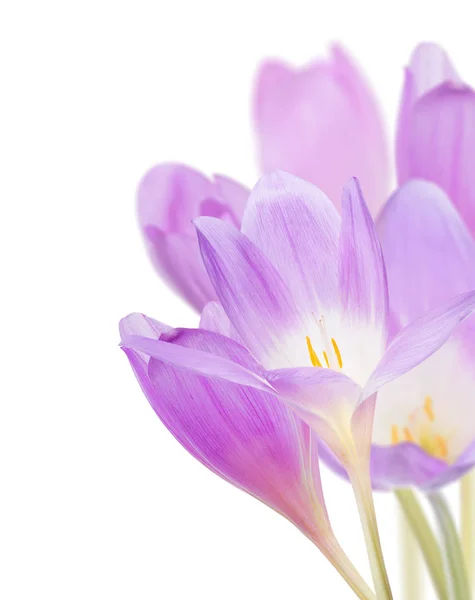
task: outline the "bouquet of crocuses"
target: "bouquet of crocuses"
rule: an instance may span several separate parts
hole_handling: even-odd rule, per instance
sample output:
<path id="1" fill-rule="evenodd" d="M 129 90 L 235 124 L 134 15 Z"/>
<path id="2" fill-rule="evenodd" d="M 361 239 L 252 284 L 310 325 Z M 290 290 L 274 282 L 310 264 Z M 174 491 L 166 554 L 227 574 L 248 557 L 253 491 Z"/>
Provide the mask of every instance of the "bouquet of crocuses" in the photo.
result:
<path id="1" fill-rule="evenodd" d="M 257 498 L 294 523 L 317 546 L 360 599 L 392 599 L 373 503 L 373 490 L 394 491 L 420 549 L 439 599 L 471 600 L 474 576 L 475 492 L 470 472 L 475 462 L 475 315 L 475 139 L 475 92 L 462 81 L 442 48 L 424 43 L 415 50 L 405 73 L 395 147 L 398 188 L 390 195 L 391 166 L 382 122 L 370 89 L 358 69 L 340 47 L 333 48 L 330 58 L 297 71 L 275 60 L 263 64 L 256 81 L 254 119 L 262 177 L 251 191 L 223 175 L 209 178 L 180 164 L 159 165 L 145 174 L 138 191 L 140 225 L 152 260 L 161 276 L 202 315 L 197 329 L 175 329 L 142 314 L 130 314 L 120 323 L 121 344 L 146 397 L 165 426 L 192 455 L 218 475 Z M 350 482 L 359 509 L 373 580 L 365 583 L 337 541 L 327 513 L 319 469 L 320 460 Z M 460 479 L 460 528 L 456 524 L 442 487 Z M 419 502 L 425 494 L 431 514 Z"/>

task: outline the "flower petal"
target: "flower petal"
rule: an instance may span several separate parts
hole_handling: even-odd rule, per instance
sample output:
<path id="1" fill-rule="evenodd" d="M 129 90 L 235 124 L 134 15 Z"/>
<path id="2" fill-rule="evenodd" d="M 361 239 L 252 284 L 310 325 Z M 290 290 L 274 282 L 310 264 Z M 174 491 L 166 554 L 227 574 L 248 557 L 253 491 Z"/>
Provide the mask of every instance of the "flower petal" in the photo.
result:
<path id="1" fill-rule="evenodd" d="M 275 267 L 291 291 L 295 302 L 312 311 L 335 306 L 338 300 L 337 264 L 338 258 L 338 240 L 340 225 L 339 215 L 329 199 L 315 186 L 283 171 L 278 171 L 271 174 L 263 176 L 251 193 L 243 218 L 242 231 L 263 253 Z"/>
<path id="2" fill-rule="evenodd" d="M 347 442 L 352 443 L 351 430 L 351 421 L 361 389 L 356 383 L 342 373 L 328 369 L 323 368 L 301 367 L 303 368 L 281 369 L 267 372 L 267 379 L 281 399 L 286 404 L 303 420 L 312 428 L 338 458 L 345 465 L 347 461 L 348 447 Z M 368 448 L 371 441 L 370 431 L 367 441 Z"/>
<path id="3" fill-rule="evenodd" d="M 172 288 L 197 309 L 201 309 L 207 301 L 215 299 L 215 294 L 206 274 L 198 250 L 196 236 L 192 223 L 192 219 L 201 215 L 211 215 L 225 220 L 238 227 L 249 191 L 237 183 L 220 176 L 210 180 L 197 171 L 180 164 L 163 164 L 156 166 L 146 173 L 138 188 L 138 213 L 139 221 L 149 254 L 156 269 Z"/>
<path id="4" fill-rule="evenodd" d="M 402 186 L 388 201 L 378 218 L 377 227 L 383 250 L 388 276 L 392 312 L 398 317 L 400 323 L 405 325 L 458 294 L 475 289 L 475 243 L 459 215 L 444 192 L 434 184 L 419 180 L 412 180 Z"/>
<path id="5" fill-rule="evenodd" d="M 166 341 L 152 339 L 134 335 L 128 336 L 122 341 L 122 346 L 147 355 L 162 362 L 197 374 L 256 388 L 262 391 L 273 392 L 272 388 L 259 373 L 259 368 L 245 348 L 223 336 L 204 330 L 190 330 L 192 335 L 198 336 L 205 342 L 214 341 L 214 346 L 225 346 L 228 350 L 227 354 L 232 354 L 233 360 L 199 349 L 189 348 L 180 345 L 169 343 L 174 337 Z M 184 335 L 183 330 L 174 330 L 179 331 Z"/>
<path id="6" fill-rule="evenodd" d="M 475 309 L 475 292 L 469 292 L 459 296 L 440 307 L 430 311 L 401 330 L 391 343 L 363 389 L 359 402 L 363 402 L 384 385 L 411 370 L 430 356 L 446 342 L 454 331 Z"/>
<path id="7" fill-rule="evenodd" d="M 150 356 L 148 370 L 133 349 L 125 348 L 141 385 L 155 411 L 171 432 L 195 457 L 217 474 L 267 503 L 292 521 L 318 545 L 322 535 L 328 531 L 328 519 L 324 505 L 314 436 L 303 423 L 296 420 L 292 413 L 270 395 L 220 379 L 209 379 L 194 371 L 173 367 L 170 362 L 161 362 Z M 163 336 L 172 352 L 175 345 L 188 352 L 199 351 L 230 361 L 239 361 L 245 366 L 254 366 L 254 361 L 244 349 L 226 338 L 203 330 L 182 330 L 171 330 Z"/>
<path id="8" fill-rule="evenodd" d="M 131 349 L 127 349 L 130 362 L 152 407 L 169 430 L 192 455 L 218 475 L 261 500 L 291 520 L 307 535 L 318 543 L 321 525 L 315 515 L 315 501 L 322 497 L 318 470 L 301 471 L 306 459 L 302 455 L 302 440 L 294 418 L 287 409 L 268 395 L 227 382 L 209 380 L 192 372 L 181 370 L 152 358 L 147 371 Z M 321 511 L 318 515 L 325 520 L 325 512 Z"/>
<path id="9" fill-rule="evenodd" d="M 390 489 L 414 486 L 422 489 L 442 475 L 448 468 L 447 463 L 428 454 L 418 445 L 411 443 L 402 443 L 392 446 L 372 446 L 371 467 L 372 481 L 375 488 L 382 489 Z"/>
<path id="10" fill-rule="evenodd" d="M 417 100 L 433 89 L 446 82 L 462 83 L 460 78 L 444 49 L 433 43 L 422 43 L 415 48 L 410 63 L 406 69 L 402 97 L 400 105 L 396 143 L 396 157 L 399 182 L 406 182 L 410 177 L 410 162 L 407 150 L 411 133 L 410 119 L 413 107 Z"/>
<path id="11" fill-rule="evenodd" d="M 405 147 L 399 151 L 404 156 L 405 166 L 400 171 L 399 178 L 400 184 L 412 178 L 420 178 L 432 181 L 445 190 L 472 232 L 475 233 L 475 179 L 471 165 L 472 157 L 475 151 L 475 92 L 466 86 L 453 83 L 444 83 L 425 95 L 417 101 L 407 115 L 405 122 Z"/>
<path id="12" fill-rule="evenodd" d="M 229 320 L 222 306 L 219 302 L 209 302 L 204 308 L 202 312 L 199 327 L 225 336 L 233 340 L 242 345 L 243 343 L 241 338 Z"/>
<path id="13" fill-rule="evenodd" d="M 127 336 L 136 335 L 158 339 L 163 334 L 172 331 L 172 328 L 141 313 L 132 313 L 120 320 L 119 327 L 119 331 L 121 339 L 125 339 Z"/>
<path id="14" fill-rule="evenodd" d="M 204 263 L 219 299 L 231 322 L 251 352 L 265 365 L 269 355 L 287 351 L 278 341 L 299 325 L 300 317 L 287 288 L 277 271 L 264 255 L 248 238 L 232 227 L 216 219 L 208 218 L 201 218 L 196 220 L 199 241 Z"/>
<path id="15" fill-rule="evenodd" d="M 269 61 L 263 64 L 257 78 L 254 105 L 254 117 L 261 168 L 264 173 L 282 169 L 318 185 L 338 207 L 341 189 L 350 176 L 358 175 L 367 193 L 368 201 L 373 212 L 377 211 L 387 195 L 389 179 L 389 163 L 384 129 L 378 107 L 365 79 L 350 58 L 341 47 L 336 46 L 331 49 L 330 59 L 318 61 L 302 69 L 294 69 L 277 61 Z"/>
<path id="16" fill-rule="evenodd" d="M 441 84 L 449 81 L 456 82 L 460 82 L 460 78 L 447 53 L 443 48 L 434 43 L 429 43 L 425 42 L 418 45 L 413 52 L 408 69 L 414 81 L 416 97 L 419 97 Z"/>
<path id="17" fill-rule="evenodd" d="M 340 242 L 340 283 L 342 311 L 346 318 L 351 322 L 366 322 L 385 329 L 388 306 L 387 285 L 385 267 L 381 249 L 376 233 L 373 221 L 367 207 L 358 181 L 354 178 L 344 187 L 342 205 L 342 222 Z"/>

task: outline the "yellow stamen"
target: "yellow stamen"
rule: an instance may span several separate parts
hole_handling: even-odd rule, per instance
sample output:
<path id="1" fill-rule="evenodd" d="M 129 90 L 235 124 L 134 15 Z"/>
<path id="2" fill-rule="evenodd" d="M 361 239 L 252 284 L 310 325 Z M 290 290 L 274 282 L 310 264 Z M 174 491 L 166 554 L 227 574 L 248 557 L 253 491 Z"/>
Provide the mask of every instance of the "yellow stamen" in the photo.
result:
<path id="1" fill-rule="evenodd" d="M 447 458 L 448 454 L 448 447 L 447 443 L 443 437 L 439 435 L 438 434 L 435 438 L 440 457 L 445 458 Z"/>
<path id="2" fill-rule="evenodd" d="M 395 445 L 399 443 L 399 434 L 397 425 L 392 425 L 391 432 L 391 440 L 393 445 Z"/>
<path id="3" fill-rule="evenodd" d="M 310 338 L 306 335 L 306 340 L 311 362 L 313 366 L 318 367 L 322 367 L 322 365 L 312 345 Z"/>
<path id="4" fill-rule="evenodd" d="M 432 399 L 430 396 L 426 396 L 424 403 L 424 410 L 426 414 L 430 421 L 434 421 L 435 417 L 432 404 Z"/>
<path id="5" fill-rule="evenodd" d="M 331 341 L 337 358 L 340 369 L 343 366 L 341 354 L 338 346 L 334 338 L 331 338 Z"/>
<path id="6" fill-rule="evenodd" d="M 323 354 L 327 367 L 330 368 L 330 364 L 328 358 L 328 357 L 325 351 L 323 351 Z"/>
<path id="7" fill-rule="evenodd" d="M 405 427 L 403 429 L 404 437 L 405 441 L 410 442 L 414 442 L 414 438 L 409 428 Z"/>

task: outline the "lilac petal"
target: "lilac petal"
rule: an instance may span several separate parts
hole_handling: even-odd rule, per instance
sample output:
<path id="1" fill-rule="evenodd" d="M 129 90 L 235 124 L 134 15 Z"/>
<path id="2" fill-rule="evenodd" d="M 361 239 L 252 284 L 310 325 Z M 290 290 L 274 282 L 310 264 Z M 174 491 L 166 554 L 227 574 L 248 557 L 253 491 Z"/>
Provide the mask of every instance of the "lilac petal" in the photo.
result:
<path id="1" fill-rule="evenodd" d="M 445 50 L 433 43 L 422 43 L 414 50 L 410 63 L 405 72 L 405 77 L 399 114 L 396 144 L 396 159 L 399 182 L 407 181 L 410 177 L 410 162 L 407 150 L 411 134 L 411 126 L 410 122 L 412 109 L 417 100 L 433 89 L 446 82 L 461 83 L 460 77 L 453 66 Z"/>
<path id="2" fill-rule="evenodd" d="M 445 83 L 425 95 L 415 103 L 406 119 L 405 148 L 401 151 L 405 156 L 406 165 L 399 177 L 401 184 L 411 178 L 420 178 L 432 181 L 445 190 L 465 221 L 471 231 L 475 233 L 475 183 L 471 161 L 475 150 L 475 92 L 468 87 L 452 83 Z"/>
<path id="3" fill-rule="evenodd" d="M 199 311 L 206 303 L 216 297 L 215 293 L 204 268 L 197 246 L 196 236 L 178 233 L 167 233 L 152 227 L 148 227 L 142 231 L 150 258 L 157 272 L 169 286 L 173 290 L 194 308 Z"/>
<path id="4" fill-rule="evenodd" d="M 319 537 L 319 525 L 315 518 L 315 502 L 323 498 L 317 462 L 313 462 L 315 441 L 303 422 L 298 424 L 295 418 L 284 406 L 269 395 L 222 380 L 210 380 L 194 372 L 176 368 L 151 358 L 148 370 L 133 350 L 125 349 L 146 396 L 157 414 L 171 432 L 192 455 L 218 475 L 266 503 L 295 523 L 304 533 L 316 541 Z M 170 345 L 180 344 L 184 350 L 205 348 L 231 360 L 235 358 L 235 348 L 231 345 L 222 344 L 219 336 L 210 336 L 205 332 L 179 331 Z M 319 516 L 325 518 L 324 507 Z"/>
<path id="5" fill-rule="evenodd" d="M 373 221 L 367 207 L 358 181 L 353 178 L 344 189 L 342 204 L 342 222 L 340 242 L 340 283 L 342 310 L 345 317 L 350 322 L 358 322 L 362 321 L 373 324 L 381 328 L 385 327 L 388 308 L 388 294 L 385 267 L 381 249 L 375 230 Z"/>
<path id="6" fill-rule="evenodd" d="M 293 294 L 294 302 L 301 305 L 311 312 L 335 306 L 338 300 L 337 265 L 338 257 L 338 238 L 340 226 L 340 218 L 335 208 L 325 195 L 313 185 L 294 176 L 280 171 L 263 176 L 252 191 L 243 217 L 242 232 L 257 246 L 276 268 Z"/>
<path id="7" fill-rule="evenodd" d="M 261 169 L 264 174 L 281 168 L 319 186 L 338 207 L 342 187 L 351 176 L 358 175 L 367 193 L 368 201 L 372 211 L 376 212 L 387 194 L 389 181 L 389 162 L 384 129 L 378 106 L 367 83 L 359 70 L 342 48 L 332 47 L 330 59 L 316 62 L 302 69 L 294 69 L 277 61 L 269 61 L 263 64 L 256 80 L 254 107 L 254 118 Z"/>
<path id="8" fill-rule="evenodd" d="M 410 63 L 408 68 L 414 81 L 416 97 L 419 97 L 441 84 L 449 81 L 456 82 L 460 82 L 460 78 L 453 65 L 446 51 L 435 43 L 421 43 L 415 49 L 411 57 Z"/>
<path id="9" fill-rule="evenodd" d="M 383 250 L 388 276 L 392 312 L 396 314 L 401 324 L 406 324 L 457 295 L 475 288 L 475 243 L 459 215 L 444 192 L 434 184 L 424 181 L 412 180 L 402 186 L 388 201 L 378 218 L 377 227 Z"/>
<path id="10" fill-rule="evenodd" d="M 437 489 L 461 478 L 473 469 L 475 465 L 475 439 L 460 457 L 452 464 L 438 477 L 430 482 L 427 487 L 431 489 Z"/>
<path id="11" fill-rule="evenodd" d="M 265 365 L 269 354 L 287 351 L 279 342 L 288 332 L 299 325 L 300 318 L 287 287 L 274 267 L 256 246 L 245 236 L 235 229 L 219 220 L 210 218 L 200 218 L 195 221 L 204 264 L 220 301 L 231 322 L 251 352 Z"/>
<path id="12" fill-rule="evenodd" d="M 234 361 L 199 349 L 187 348 L 170 342 L 172 338 L 168 341 L 157 340 L 133 335 L 125 338 L 122 342 L 122 346 L 147 355 L 166 364 L 205 376 L 256 388 L 262 391 L 273 392 L 272 388 L 258 372 L 259 368 L 243 347 L 223 336 L 202 330 L 191 330 L 195 335 L 199 336 L 204 340 L 215 339 L 217 344 L 226 345 L 234 351 Z"/>
<path id="13" fill-rule="evenodd" d="M 237 183 L 217 175 L 214 180 L 209 180 L 200 173 L 183 165 L 175 164 L 163 164 L 152 168 L 143 178 L 138 189 L 138 213 L 139 221 L 149 254 L 156 269 L 172 288 L 199 311 L 207 301 L 215 299 L 215 294 L 206 274 L 199 254 L 195 232 L 191 220 L 201 215 L 212 215 L 223 219 L 239 227 L 241 215 L 249 192 Z"/>
<path id="14" fill-rule="evenodd" d="M 120 320 L 119 327 L 119 332 L 122 340 L 131 335 L 136 335 L 158 339 L 159 339 L 162 334 L 172 331 L 172 328 L 141 313 L 132 313 Z"/>
<path id="15" fill-rule="evenodd" d="M 209 302 L 204 308 L 202 312 L 199 327 L 225 336 L 237 342 L 242 345 L 243 343 L 241 338 L 229 320 L 222 306 L 219 302 Z"/>
<path id="16" fill-rule="evenodd" d="M 343 374 L 330 369 L 307 367 L 282 369 L 267 372 L 268 381 L 279 395 L 280 399 L 294 411 L 298 417 L 305 421 L 317 434 L 340 460 L 345 462 L 347 457 L 347 449 L 346 442 L 341 435 L 341 431 L 349 431 L 351 424 L 351 417 L 356 406 L 361 389 L 356 383 Z M 369 447 L 371 441 L 371 432 L 369 431 L 366 442 Z"/>
<path id="17" fill-rule="evenodd" d="M 448 303 L 436 309 L 430 311 L 401 330 L 391 343 L 363 389 L 359 402 L 361 403 L 384 385 L 411 370 L 430 356 L 448 340 L 454 331 L 475 309 L 475 292 L 469 292 L 458 296 Z"/>
<path id="18" fill-rule="evenodd" d="M 411 443 L 402 443 L 391 446 L 372 446 L 371 467 L 372 481 L 375 488 L 380 489 L 390 489 L 414 486 L 422 489 L 446 471 L 448 467 L 447 463 L 428 454 L 418 445 Z"/>

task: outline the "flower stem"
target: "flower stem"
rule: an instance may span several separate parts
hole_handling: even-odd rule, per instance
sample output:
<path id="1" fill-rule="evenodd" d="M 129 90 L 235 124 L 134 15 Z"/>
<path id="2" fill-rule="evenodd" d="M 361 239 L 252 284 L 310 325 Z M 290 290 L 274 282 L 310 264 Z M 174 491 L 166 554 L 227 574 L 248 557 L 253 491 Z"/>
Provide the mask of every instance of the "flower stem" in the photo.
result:
<path id="1" fill-rule="evenodd" d="M 423 588 L 422 555 L 417 541 L 412 530 L 409 526 L 403 510 L 399 506 L 398 511 L 400 538 L 400 552 L 403 575 L 403 598 L 406 600 L 418 599 L 423 597 Z"/>
<path id="2" fill-rule="evenodd" d="M 418 543 L 426 564 L 434 586 L 440 600 L 449 600 L 444 569 L 444 564 L 439 544 L 426 517 L 425 513 L 413 491 L 409 489 L 399 489 L 395 491 L 395 495 L 404 514 L 407 523 Z M 412 597 L 417 599 L 417 595 Z"/>
<path id="3" fill-rule="evenodd" d="M 364 534 L 377 600 L 392 600 L 392 594 L 382 551 L 377 523 L 370 478 L 369 469 L 365 468 L 357 468 L 348 470 L 359 512 Z"/>
<path id="4" fill-rule="evenodd" d="M 461 523 L 461 532 L 462 546 L 470 585 L 473 594 L 475 573 L 475 472 L 471 472 L 464 476 L 460 483 L 460 501 Z"/>
<path id="5" fill-rule="evenodd" d="M 376 597 L 374 593 L 369 587 L 346 554 L 335 539 L 334 539 L 332 544 L 325 549 L 324 553 L 327 558 L 360 600 L 376 600 Z"/>
<path id="6" fill-rule="evenodd" d="M 441 534 L 445 549 L 445 567 L 446 571 L 449 591 L 449 598 L 456 600 L 470 600 L 471 595 L 465 562 L 462 550 L 461 541 L 456 528 L 451 512 L 443 495 L 439 492 L 430 492 L 428 497 L 433 507 L 437 520 Z"/>

